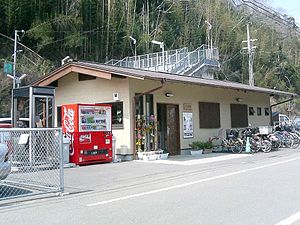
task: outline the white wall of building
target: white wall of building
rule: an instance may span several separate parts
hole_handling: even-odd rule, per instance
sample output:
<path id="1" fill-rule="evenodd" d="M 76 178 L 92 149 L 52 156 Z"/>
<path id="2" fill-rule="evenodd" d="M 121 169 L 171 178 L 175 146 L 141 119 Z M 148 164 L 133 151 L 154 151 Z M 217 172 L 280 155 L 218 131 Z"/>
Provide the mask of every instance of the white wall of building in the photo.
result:
<path id="1" fill-rule="evenodd" d="M 219 129 L 199 129 L 199 107 L 198 105 L 199 101 L 220 103 L 221 127 L 225 129 L 231 128 L 230 107 L 232 103 L 238 104 L 236 97 L 243 100 L 239 103 L 254 107 L 256 112 L 258 106 L 262 108 L 262 115 L 248 116 L 248 121 L 252 126 L 265 125 L 269 125 L 270 117 L 265 115 L 264 111 L 265 107 L 269 107 L 270 103 L 269 95 L 265 93 L 250 92 L 204 86 L 176 83 L 167 83 L 162 88 L 153 93 L 154 97 L 154 109 L 155 115 L 157 103 L 170 103 L 179 105 L 180 127 L 180 137 L 181 149 L 189 148 L 189 144 L 194 141 L 201 140 L 206 140 L 210 137 L 218 134 Z M 135 93 L 141 93 L 162 85 L 159 81 L 146 80 L 113 78 L 109 80 L 98 78 L 92 80 L 82 81 L 78 81 L 78 74 L 72 73 L 58 80 L 58 86 L 56 89 L 56 106 L 61 106 L 62 104 L 81 103 L 101 103 L 113 101 L 113 93 L 118 92 L 123 105 L 124 129 L 113 129 L 113 133 L 117 140 L 116 144 L 118 149 L 125 144 L 128 148 L 128 154 L 132 154 L 133 145 L 136 144 L 132 141 L 133 131 L 131 122 L 132 100 Z M 194 138 L 187 139 L 183 139 L 182 121 L 183 103 L 190 103 L 193 111 Z M 166 92 L 174 93 L 174 97 L 165 97 Z"/>
<path id="2" fill-rule="evenodd" d="M 130 125 L 129 98 L 128 79 L 113 78 L 109 80 L 98 78 L 91 80 L 82 81 L 78 81 L 78 73 L 72 73 L 58 80 L 58 86 L 56 89 L 56 106 L 60 106 L 64 104 L 79 103 L 98 103 L 113 102 L 113 93 L 119 93 L 119 97 L 120 101 L 123 101 L 123 117 L 124 129 L 113 129 L 113 135 L 117 138 L 116 144 L 116 148 L 120 148 L 121 145 L 125 145 L 130 146 L 129 139 L 130 141 Z"/>
<path id="3" fill-rule="evenodd" d="M 201 140 L 206 140 L 210 137 L 218 134 L 219 129 L 199 129 L 199 102 L 209 102 L 220 103 L 221 128 L 224 128 L 224 136 L 225 134 L 225 130 L 231 128 L 230 104 L 246 104 L 250 107 L 254 107 L 255 111 L 256 111 L 258 106 L 262 108 L 262 115 L 257 117 L 257 113 L 253 116 L 248 116 L 248 121 L 252 126 L 265 125 L 269 125 L 270 117 L 265 115 L 265 107 L 270 107 L 270 98 L 268 94 L 255 92 L 232 90 L 233 89 L 215 88 L 204 86 L 175 83 L 168 83 L 167 81 L 163 88 L 153 93 L 154 95 L 154 112 L 156 112 L 156 103 L 166 103 L 177 104 L 179 105 L 180 133 L 180 137 L 181 149 L 189 148 L 189 144 L 194 141 Z M 183 122 L 182 114 L 183 110 L 183 103 L 190 103 L 192 106 L 194 126 L 194 138 L 184 139 L 182 126 Z M 141 93 L 159 86 L 161 82 L 149 81 L 130 80 L 130 95 L 132 96 L 136 93 Z M 174 94 L 174 97 L 167 97 L 164 95 L 168 92 Z M 241 98 L 242 102 L 237 102 L 237 98 Z"/>

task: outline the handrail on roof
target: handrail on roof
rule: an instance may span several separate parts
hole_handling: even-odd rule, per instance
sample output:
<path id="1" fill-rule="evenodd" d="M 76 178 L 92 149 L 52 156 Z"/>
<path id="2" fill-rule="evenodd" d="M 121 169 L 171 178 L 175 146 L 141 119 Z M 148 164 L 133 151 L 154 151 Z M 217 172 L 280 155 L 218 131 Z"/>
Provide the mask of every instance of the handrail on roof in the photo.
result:
<path id="1" fill-rule="evenodd" d="M 189 52 L 187 47 L 179 49 L 172 50 L 161 52 L 152 53 L 141 55 L 126 57 L 120 60 L 111 59 L 104 64 L 110 64 L 116 66 L 126 67 L 131 68 L 139 68 L 147 70 L 156 71 L 164 71 L 177 74 L 182 74 L 186 72 L 191 68 L 196 65 L 200 63 L 204 63 L 204 59 L 217 60 L 219 57 L 217 48 L 208 46 L 203 43 L 201 46 L 190 52 Z"/>

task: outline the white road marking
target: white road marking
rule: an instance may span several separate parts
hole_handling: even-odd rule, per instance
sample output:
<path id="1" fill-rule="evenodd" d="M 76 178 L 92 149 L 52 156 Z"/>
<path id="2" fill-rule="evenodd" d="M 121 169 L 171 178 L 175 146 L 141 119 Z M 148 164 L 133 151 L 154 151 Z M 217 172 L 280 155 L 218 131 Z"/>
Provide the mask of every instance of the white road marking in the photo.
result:
<path id="1" fill-rule="evenodd" d="M 300 159 L 300 157 L 282 161 L 269 164 L 248 169 L 238 171 L 225 174 L 207 178 L 202 179 L 191 182 L 181 184 L 167 187 L 150 191 L 144 192 L 139 193 L 125 196 L 108 200 L 98 202 L 89 204 L 87 205 L 88 207 L 92 206 L 103 205 L 110 203 L 111 203 L 124 200 L 143 196 L 157 193 L 185 187 L 205 182 L 219 179 L 236 175 L 248 172 L 266 168 L 274 166 L 279 165 L 298 160 Z"/>
<path id="2" fill-rule="evenodd" d="M 276 224 L 274 225 L 290 225 L 294 223 L 299 220 L 300 220 L 300 211 L 283 220 Z"/>
<path id="3" fill-rule="evenodd" d="M 181 165 L 188 166 L 193 165 L 204 164 L 214 162 L 223 161 L 233 159 L 242 158 L 251 156 L 253 155 L 245 154 L 232 154 L 228 155 L 215 157 L 203 158 L 189 160 L 185 161 L 167 160 L 158 160 L 150 161 L 136 160 L 136 162 L 155 163 L 160 164 L 164 164 Z"/>

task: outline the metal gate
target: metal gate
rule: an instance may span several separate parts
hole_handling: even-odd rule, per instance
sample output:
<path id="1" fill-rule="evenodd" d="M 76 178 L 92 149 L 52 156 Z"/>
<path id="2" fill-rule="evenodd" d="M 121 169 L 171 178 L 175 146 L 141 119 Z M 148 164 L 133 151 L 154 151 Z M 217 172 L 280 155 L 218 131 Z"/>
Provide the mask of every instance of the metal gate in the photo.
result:
<path id="1" fill-rule="evenodd" d="M 62 148 L 62 130 L 59 128 L 12 128 L 10 129 L 0 129 L 0 201 L 6 199 L 53 192 L 62 192 L 64 187 L 63 167 Z"/>

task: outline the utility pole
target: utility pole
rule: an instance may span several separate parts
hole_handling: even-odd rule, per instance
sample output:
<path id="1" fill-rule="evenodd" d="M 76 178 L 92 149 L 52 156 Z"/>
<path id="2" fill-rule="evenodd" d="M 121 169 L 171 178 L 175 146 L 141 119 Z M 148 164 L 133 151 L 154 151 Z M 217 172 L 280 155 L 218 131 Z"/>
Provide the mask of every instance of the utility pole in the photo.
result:
<path id="1" fill-rule="evenodd" d="M 251 39 L 250 36 L 250 26 L 248 22 L 247 24 L 247 39 L 246 41 L 242 41 L 242 43 L 247 43 L 247 47 L 243 47 L 241 52 L 243 54 L 248 54 L 248 64 L 249 80 L 249 84 L 250 86 L 254 86 L 253 66 L 254 58 L 254 49 L 256 49 L 256 47 L 253 42 L 257 40 L 258 39 Z M 243 51 L 244 50 L 246 50 L 246 53 Z"/>

